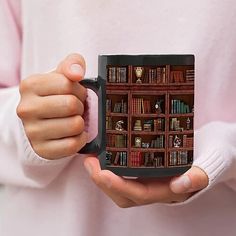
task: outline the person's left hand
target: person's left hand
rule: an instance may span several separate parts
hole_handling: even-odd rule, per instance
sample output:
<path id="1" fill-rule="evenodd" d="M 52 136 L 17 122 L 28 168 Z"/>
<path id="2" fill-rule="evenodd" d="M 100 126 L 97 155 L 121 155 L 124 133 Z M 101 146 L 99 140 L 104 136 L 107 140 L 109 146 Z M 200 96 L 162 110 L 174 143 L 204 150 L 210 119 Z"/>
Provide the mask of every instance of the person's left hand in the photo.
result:
<path id="1" fill-rule="evenodd" d="M 208 185 L 208 177 L 205 172 L 201 169 L 194 166 L 181 176 L 172 178 L 149 178 L 127 179 L 116 175 L 108 170 L 101 170 L 100 166 L 99 161 L 96 157 L 86 157 L 84 163 L 85 167 L 89 173 L 93 182 L 121 208 L 126 208 L 130 207 L 150 204 L 155 203 L 167 203 L 182 202 L 189 198 L 195 192 L 200 190 L 204 188 Z"/>

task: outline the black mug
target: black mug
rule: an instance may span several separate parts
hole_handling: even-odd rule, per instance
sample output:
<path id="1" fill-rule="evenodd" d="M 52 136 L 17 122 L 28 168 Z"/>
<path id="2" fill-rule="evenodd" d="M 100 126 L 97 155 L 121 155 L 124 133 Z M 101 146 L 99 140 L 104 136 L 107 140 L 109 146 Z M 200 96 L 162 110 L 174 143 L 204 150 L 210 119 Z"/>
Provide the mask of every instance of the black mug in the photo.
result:
<path id="1" fill-rule="evenodd" d="M 161 177 L 179 175 L 188 170 L 193 162 L 194 120 L 194 55 L 188 54 L 182 55 L 99 55 L 98 60 L 98 77 L 94 79 L 84 79 L 79 83 L 86 87 L 93 90 L 98 96 L 98 133 L 96 138 L 82 148 L 79 153 L 87 154 L 90 153 L 97 155 L 102 169 L 108 169 L 118 175 L 124 176 L 145 177 Z"/>

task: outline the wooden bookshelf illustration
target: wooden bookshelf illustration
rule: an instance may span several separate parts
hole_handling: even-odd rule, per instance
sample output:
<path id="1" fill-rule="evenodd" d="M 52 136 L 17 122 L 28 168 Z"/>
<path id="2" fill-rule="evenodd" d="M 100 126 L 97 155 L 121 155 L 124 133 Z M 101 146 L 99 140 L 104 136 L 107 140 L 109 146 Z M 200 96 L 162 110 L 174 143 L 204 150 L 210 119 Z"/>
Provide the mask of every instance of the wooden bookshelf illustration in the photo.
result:
<path id="1" fill-rule="evenodd" d="M 157 170 L 184 167 L 190 167 L 193 161 L 193 148 L 194 134 L 193 130 L 194 118 L 194 65 L 163 65 L 107 65 L 106 103 L 106 167 L 109 169 L 120 168 Z"/>

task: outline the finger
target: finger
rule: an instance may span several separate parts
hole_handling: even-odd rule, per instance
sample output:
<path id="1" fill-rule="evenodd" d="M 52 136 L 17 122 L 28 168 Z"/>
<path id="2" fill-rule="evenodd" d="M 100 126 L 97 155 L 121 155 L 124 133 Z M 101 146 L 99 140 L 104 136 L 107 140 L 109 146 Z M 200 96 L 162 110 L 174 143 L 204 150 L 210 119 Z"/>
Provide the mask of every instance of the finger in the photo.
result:
<path id="1" fill-rule="evenodd" d="M 86 66 L 84 58 L 79 54 L 71 54 L 65 58 L 58 66 L 56 70 L 58 73 L 62 73 L 63 74 L 69 79 L 73 81 L 78 81 L 82 80 L 85 74 Z"/>
<path id="2" fill-rule="evenodd" d="M 181 193 L 194 192 L 200 190 L 204 188 L 208 185 L 208 177 L 206 173 L 201 169 L 199 167 L 193 166 L 192 165 L 191 169 L 186 172 L 186 173 L 179 177 L 175 178 L 171 181 L 170 186 L 171 190 L 175 193 Z"/>
<path id="3" fill-rule="evenodd" d="M 88 159 L 87 157 L 86 164 L 89 167 L 92 178 L 97 185 L 101 188 L 109 195 L 117 196 L 122 197 L 129 200 L 137 205 L 142 205 L 154 203 L 159 202 L 167 202 L 169 203 L 173 201 L 182 201 L 186 199 L 186 194 L 176 194 L 171 191 L 169 187 L 169 182 L 167 181 L 156 179 L 149 179 L 145 181 L 130 180 L 120 177 L 109 171 L 104 170 L 99 172 L 99 174 L 94 174 L 94 170 L 98 164 L 96 163 L 96 159 L 92 158 Z"/>
<path id="4" fill-rule="evenodd" d="M 67 117 L 75 115 L 79 115 L 82 116 L 84 111 L 84 105 L 79 99 L 73 95 L 53 95 L 51 96 L 40 97 L 35 97 L 34 100 L 25 98 L 20 104 L 18 107 L 17 112 L 19 117 L 26 120 L 28 119 L 37 118 L 35 119 L 56 118 Z"/>
<path id="5" fill-rule="evenodd" d="M 84 132 L 79 135 L 73 137 L 63 138 L 64 139 L 51 140 L 43 142 L 35 143 L 33 144 L 33 148 L 38 155 L 44 158 L 49 159 L 58 159 L 75 154 L 87 143 L 87 134 L 88 133 Z"/>
<path id="6" fill-rule="evenodd" d="M 38 120 L 25 124 L 25 129 L 27 136 L 30 140 L 47 140 L 58 139 L 67 137 L 76 136 L 83 132 L 84 130 L 84 121 L 82 117 L 77 115 L 65 118 L 45 119 Z"/>
<path id="7" fill-rule="evenodd" d="M 26 87 L 30 87 L 31 91 L 33 90 L 33 92 L 40 96 L 59 95 L 64 95 L 71 94 L 75 96 L 83 102 L 85 101 L 87 94 L 87 89 L 83 86 L 78 83 L 79 82 L 74 82 L 70 80 L 63 75 L 55 72 L 51 72 L 46 75 L 40 75 L 32 76 L 25 80 L 24 83 L 31 83 Z"/>
<path id="8" fill-rule="evenodd" d="M 98 159 L 95 157 L 86 157 L 84 161 L 84 165 L 89 174 L 96 185 L 102 189 L 104 193 L 112 199 L 119 207 L 124 208 L 135 206 L 137 204 L 132 201 L 113 192 L 109 190 L 108 191 L 109 187 L 108 185 L 107 187 L 105 183 L 104 185 L 104 181 L 100 175 L 101 171 L 100 165 Z M 90 162 L 93 162 L 91 166 Z"/>

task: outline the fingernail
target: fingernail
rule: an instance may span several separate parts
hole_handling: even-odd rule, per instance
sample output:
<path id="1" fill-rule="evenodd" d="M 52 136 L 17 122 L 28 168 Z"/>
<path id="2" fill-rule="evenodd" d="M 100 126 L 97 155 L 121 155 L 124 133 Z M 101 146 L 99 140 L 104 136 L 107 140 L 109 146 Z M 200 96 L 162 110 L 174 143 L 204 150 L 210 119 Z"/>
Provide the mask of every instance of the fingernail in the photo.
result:
<path id="1" fill-rule="evenodd" d="M 184 175 L 180 177 L 175 180 L 174 179 L 171 183 L 171 188 L 173 192 L 177 193 L 181 193 L 186 192 L 189 188 L 190 190 L 191 185 L 191 181 L 188 175 Z"/>
<path id="2" fill-rule="evenodd" d="M 72 64 L 70 67 L 70 69 L 73 74 L 83 76 L 84 75 L 84 71 L 82 67 L 78 64 Z"/>
<path id="3" fill-rule="evenodd" d="M 109 177 L 105 175 L 100 175 L 100 179 L 101 178 L 103 183 L 107 188 L 111 188 L 112 184 L 111 181 Z"/>
<path id="4" fill-rule="evenodd" d="M 92 170 L 93 172 L 92 167 L 89 163 L 85 163 L 84 165 L 86 170 L 91 177 L 92 174 Z"/>

